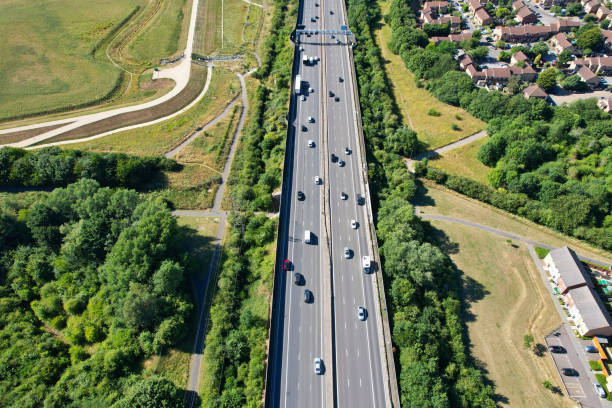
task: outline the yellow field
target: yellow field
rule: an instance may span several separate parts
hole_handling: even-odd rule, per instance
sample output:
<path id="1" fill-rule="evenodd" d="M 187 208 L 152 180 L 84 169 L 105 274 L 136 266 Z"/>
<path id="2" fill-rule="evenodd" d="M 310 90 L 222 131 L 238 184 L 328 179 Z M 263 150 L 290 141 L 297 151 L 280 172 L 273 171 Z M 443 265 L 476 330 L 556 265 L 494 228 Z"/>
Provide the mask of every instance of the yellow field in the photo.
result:
<path id="1" fill-rule="evenodd" d="M 487 135 L 485 137 L 468 144 L 446 152 L 429 160 L 431 166 L 441 169 L 451 174 L 467 177 L 488 185 L 487 176 L 490 168 L 481 163 L 476 157 L 479 149 L 488 139 Z"/>

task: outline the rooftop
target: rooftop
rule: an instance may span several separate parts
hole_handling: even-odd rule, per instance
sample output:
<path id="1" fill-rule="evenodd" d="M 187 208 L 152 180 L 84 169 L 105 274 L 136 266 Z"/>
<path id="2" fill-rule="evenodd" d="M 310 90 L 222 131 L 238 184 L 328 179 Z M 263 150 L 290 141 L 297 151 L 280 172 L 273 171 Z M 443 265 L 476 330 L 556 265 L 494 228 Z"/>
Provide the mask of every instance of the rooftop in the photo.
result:
<path id="1" fill-rule="evenodd" d="M 574 286 L 581 284 L 585 284 L 592 287 L 593 286 L 590 277 L 582 264 L 579 260 L 575 252 L 566 246 L 551 250 L 549 254 L 551 257 L 566 287 Z"/>
<path id="2" fill-rule="evenodd" d="M 609 314 L 606 310 L 602 301 L 595 291 L 591 287 L 585 286 L 584 286 L 570 290 L 570 294 L 575 306 L 578 310 L 587 329 L 591 330 L 599 328 L 612 326 L 612 321 Z"/>

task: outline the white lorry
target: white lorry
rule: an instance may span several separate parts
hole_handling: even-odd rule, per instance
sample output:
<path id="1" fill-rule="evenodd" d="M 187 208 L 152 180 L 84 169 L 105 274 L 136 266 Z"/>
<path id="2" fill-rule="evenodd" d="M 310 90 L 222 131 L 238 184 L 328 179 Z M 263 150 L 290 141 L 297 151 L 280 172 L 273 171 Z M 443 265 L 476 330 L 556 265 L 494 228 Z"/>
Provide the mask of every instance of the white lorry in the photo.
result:
<path id="1" fill-rule="evenodd" d="M 370 257 L 368 256 L 362 256 L 362 263 L 363 269 L 366 274 L 370 273 Z"/>
<path id="2" fill-rule="evenodd" d="M 295 79 L 295 92 L 296 94 L 300 94 L 301 92 L 301 76 L 298 74 Z"/>

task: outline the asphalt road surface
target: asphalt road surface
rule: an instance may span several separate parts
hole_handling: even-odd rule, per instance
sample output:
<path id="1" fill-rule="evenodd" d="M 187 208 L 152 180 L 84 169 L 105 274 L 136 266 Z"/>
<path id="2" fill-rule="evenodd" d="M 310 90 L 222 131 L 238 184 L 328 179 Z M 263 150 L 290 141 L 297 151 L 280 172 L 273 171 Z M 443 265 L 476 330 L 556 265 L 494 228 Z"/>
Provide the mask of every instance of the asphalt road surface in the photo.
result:
<path id="1" fill-rule="evenodd" d="M 365 226 L 367 222 L 366 206 L 357 205 L 357 194 L 364 195 L 359 169 L 361 161 L 351 77 L 352 73 L 346 39 L 319 35 L 303 36 L 298 46 L 302 55 L 320 57 L 322 61 L 306 65 L 300 62 L 296 74 L 300 74 L 302 81 L 302 95 L 292 95 L 289 123 L 290 128 L 286 154 L 286 181 L 283 187 L 283 202 L 277 250 L 280 258 L 291 260 L 292 270 L 282 272 L 276 277 L 278 310 L 272 323 L 275 334 L 272 338 L 267 403 L 268 407 L 385 407 L 387 400 L 385 392 L 381 350 L 378 333 L 379 319 L 375 305 L 373 274 L 364 274 L 360 257 L 373 254 Z M 347 22 L 341 0 L 301 0 L 298 21 L 308 29 L 338 29 Z M 323 359 L 325 370 L 321 376 L 314 373 L 314 361 L 316 357 Z M 329 216 L 329 237 L 331 258 L 324 240 L 325 216 Z M 329 213 L 324 212 L 323 191 L 329 187 Z M 358 319 L 358 306 L 364 306 L 368 312 L 365 322 Z M 302 286 L 294 284 L 295 273 L 300 273 L 306 278 Z M 312 291 L 313 303 L 305 303 L 304 289 Z M 305 243 L 305 230 L 311 231 L 312 244 Z M 322 177 L 322 185 L 316 185 L 312 179 L 316 176 Z M 350 248 L 351 258 L 345 259 L 344 247 Z M 297 191 L 305 193 L 305 200 L 298 200 Z M 323 146 L 325 132 L 327 132 L 327 150 Z M 352 229 L 351 220 L 356 220 L 358 227 Z M 335 154 L 339 160 L 331 161 L 331 153 Z M 308 140 L 314 141 L 314 147 L 308 147 Z M 342 192 L 348 196 L 346 200 L 341 199 Z"/>

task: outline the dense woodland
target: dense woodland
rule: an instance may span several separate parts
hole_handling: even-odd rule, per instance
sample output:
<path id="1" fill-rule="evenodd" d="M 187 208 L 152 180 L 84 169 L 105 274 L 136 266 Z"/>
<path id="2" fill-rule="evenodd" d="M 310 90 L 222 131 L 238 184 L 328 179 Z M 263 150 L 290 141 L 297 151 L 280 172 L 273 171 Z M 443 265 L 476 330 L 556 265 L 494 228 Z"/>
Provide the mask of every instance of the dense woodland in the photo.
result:
<path id="1" fill-rule="evenodd" d="M 512 96 L 496 91 L 476 89 L 468 75 L 459 71 L 457 62 L 453 58 L 458 46 L 449 42 L 443 42 L 436 46 L 428 44 L 427 35 L 417 28 L 414 13 L 405 0 L 394 0 L 385 19 L 392 29 L 391 50 L 400 55 L 409 69 L 415 73 L 419 85 L 424 85 L 441 101 L 464 108 L 473 115 L 487 122 L 488 140 L 478 153 L 478 159 L 491 168 L 488 177 L 490 188 L 475 186 L 473 181 L 453 176 L 449 187 L 468 195 L 488 202 L 569 235 L 580 238 L 607 249 L 612 249 L 612 218 L 610 214 L 612 197 L 612 117 L 597 107 L 595 99 L 577 102 L 569 106 L 553 107 L 540 100 L 527 100 L 520 94 Z M 531 49 L 520 48 L 529 55 L 541 53 L 546 44 L 537 43 Z M 475 40 L 466 40 L 459 45 L 469 52 L 476 47 Z M 591 29 L 582 27 L 577 34 L 580 38 Z M 439 175 L 432 169 L 431 178 L 440 179 Z M 565 82 L 572 82 L 569 76 Z"/>
<path id="2" fill-rule="evenodd" d="M 414 215 L 414 210 L 410 203 L 416 190 L 414 178 L 407 170 L 402 158 L 417 142 L 414 132 L 401 125 L 388 80 L 385 74 L 381 56 L 371 33 L 379 18 L 379 10 L 375 0 L 349 0 L 348 8 L 350 26 L 357 37 L 357 45 L 354 50 L 360 93 L 363 124 L 368 152 L 369 178 L 381 252 L 387 297 L 389 301 L 393 343 L 397 350 L 395 356 L 402 407 L 472 407 L 495 407 L 492 386 L 485 385 L 483 376 L 470 359 L 464 337 L 465 328 L 461 319 L 461 304 L 458 296 L 459 276 L 449 258 L 430 241 L 429 226 Z"/>
<path id="3" fill-rule="evenodd" d="M 31 201 L 8 197 L 0 202 L 0 373 L 0 405 L 6 407 L 126 407 L 131 406 L 153 407 L 178 406 L 184 393 L 167 380 L 144 372 L 141 365 L 144 358 L 164 351 L 183 340 L 193 308 L 185 267 L 187 260 L 182 244 L 184 236 L 163 200 L 144 200 L 133 190 L 108 188 L 91 179 L 82 179 L 64 188 L 58 188 Z"/>

